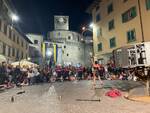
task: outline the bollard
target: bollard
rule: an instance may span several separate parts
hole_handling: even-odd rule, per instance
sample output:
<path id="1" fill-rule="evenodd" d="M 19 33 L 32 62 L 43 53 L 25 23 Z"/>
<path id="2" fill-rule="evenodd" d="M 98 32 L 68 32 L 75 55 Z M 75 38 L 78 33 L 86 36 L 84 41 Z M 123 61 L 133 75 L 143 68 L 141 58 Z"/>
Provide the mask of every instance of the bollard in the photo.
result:
<path id="1" fill-rule="evenodd" d="M 14 100 L 14 96 L 11 97 L 11 101 L 13 104 Z"/>

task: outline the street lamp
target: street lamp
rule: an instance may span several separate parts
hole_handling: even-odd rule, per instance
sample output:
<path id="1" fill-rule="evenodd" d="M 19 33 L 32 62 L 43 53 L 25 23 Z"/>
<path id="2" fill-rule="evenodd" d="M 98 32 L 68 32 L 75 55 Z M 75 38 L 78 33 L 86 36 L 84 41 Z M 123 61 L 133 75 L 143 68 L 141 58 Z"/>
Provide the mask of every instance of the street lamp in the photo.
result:
<path id="1" fill-rule="evenodd" d="M 19 19 L 19 18 L 16 14 L 12 14 L 11 17 L 12 21 L 18 21 Z"/>
<path id="2" fill-rule="evenodd" d="M 11 22 L 12 20 L 11 27 L 12 29 L 13 27 L 13 23 L 19 21 L 19 17 L 15 14 L 12 14 L 11 17 Z"/>
<path id="3" fill-rule="evenodd" d="M 93 29 L 94 25 L 92 22 L 88 27 L 83 26 L 82 29 L 82 33 L 81 33 L 83 37 L 84 32 L 89 31 L 93 33 Z"/>
<path id="4" fill-rule="evenodd" d="M 92 23 L 88 26 L 92 29 L 93 29 L 94 24 Z"/>
<path id="5" fill-rule="evenodd" d="M 83 39 L 82 37 L 81 41 L 85 41 L 84 40 L 83 37 L 84 39 L 84 34 L 85 32 L 89 32 L 93 33 L 93 29 L 91 28 L 93 28 L 93 24 L 90 24 L 89 27 L 87 27 L 83 26 L 82 29 L 81 36 L 82 34 Z M 92 42 L 91 40 L 90 42 Z"/>
<path id="6" fill-rule="evenodd" d="M 29 61 L 32 59 L 29 57 L 26 59 Z"/>
<path id="7" fill-rule="evenodd" d="M 52 56 L 52 52 L 50 50 L 46 52 L 46 54 L 49 58 L 50 57 Z"/>

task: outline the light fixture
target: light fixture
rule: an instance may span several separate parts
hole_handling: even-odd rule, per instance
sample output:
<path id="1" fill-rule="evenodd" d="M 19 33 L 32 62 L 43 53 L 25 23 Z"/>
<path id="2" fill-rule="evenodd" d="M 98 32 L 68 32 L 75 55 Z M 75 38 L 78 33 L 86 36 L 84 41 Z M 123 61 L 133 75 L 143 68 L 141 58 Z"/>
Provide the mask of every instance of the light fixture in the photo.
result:
<path id="1" fill-rule="evenodd" d="M 86 28 L 87 27 L 82 27 L 83 32 Z"/>
<path id="2" fill-rule="evenodd" d="M 91 28 L 93 28 L 94 24 L 92 23 L 88 26 Z"/>
<path id="3" fill-rule="evenodd" d="M 19 19 L 19 18 L 16 14 L 12 14 L 11 17 L 12 21 L 18 21 Z"/>
<path id="4" fill-rule="evenodd" d="M 29 61 L 32 59 L 29 57 L 26 59 Z"/>
<path id="5" fill-rule="evenodd" d="M 52 56 L 52 52 L 51 51 L 47 51 L 46 54 L 48 56 Z"/>
<path id="6" fill-rule="evenodd" d="M 92 58 L 93 53 L 91 52 L 89 54 Z"/>

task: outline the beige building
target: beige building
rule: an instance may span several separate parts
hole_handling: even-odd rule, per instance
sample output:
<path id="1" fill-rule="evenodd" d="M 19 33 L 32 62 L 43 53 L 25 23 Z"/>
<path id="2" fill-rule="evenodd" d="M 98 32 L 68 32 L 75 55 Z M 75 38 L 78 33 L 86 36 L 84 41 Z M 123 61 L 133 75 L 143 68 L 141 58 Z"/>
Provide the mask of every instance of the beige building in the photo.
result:
<path id="1" fill-rule="evenodd" d="M 24 35 L 16 30 L 17 29 L 11 28 L 12 27 L 4 22 L 5 21 L 0 20 L 0 54 L 4 56 L 5 56 L 6 60 L 10 62 L 18 60 L 25 59 L 29 56 L 28 55 L 29 42 Z"/>
<path id="2" fill-rule="evenodd" d="M 112 59 L 112 51 L 117 48 L 127 45 L 140 42 L 149 41 L 150 41 L 150 21 L 149 23 L 150 17 L 150 0 L 94 0 L 93 2 L 88 9 L 88 13 L 89 12 L 92 14 L 93 18 L 93 22 L 94 24 L 93 29 L 94 53 L 96 59 L 103 61 L 104 61 L 105 64 L 111 57 Z"/>
<path id="3" fill-rule="evenodd" d="M 17 29 L 12 26 L 10 15 L 12 11 L 12 9 L 10 8 L 8 3 L 6 1 L 8 0 L 0 0 L 0 6 L 1 4 L 0 11 L 4 13 L 0 13 L 0 57 L 0 61 L 1 63 L 3 59 L 4 59 L 8 62 L 10 63 L 11 62 L 23 59 L 26 59 L 28 56 L 29 42 L 30 42 L 26 36 L 21 32 Z M 1 58 L 1 57 L 3 57 L 5 58 Z"/>

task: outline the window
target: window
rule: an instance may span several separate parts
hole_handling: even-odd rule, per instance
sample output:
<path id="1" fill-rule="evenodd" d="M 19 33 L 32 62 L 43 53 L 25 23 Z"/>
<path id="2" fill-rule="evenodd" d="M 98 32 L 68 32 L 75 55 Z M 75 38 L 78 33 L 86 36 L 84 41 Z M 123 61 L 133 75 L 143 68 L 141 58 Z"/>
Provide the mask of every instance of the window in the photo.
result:
<path id="1" fill-rule="evenodd" d="M 66 46 L 63 47 L 66 48 Z"/>
<path id="2" fill-rule="evenodd" d="M 3 43 L 3 55 L 6 55 L 6 44 Z"/>
<path id="3" fill-rule="evenodd" d="M 21 58 L 22 60 L 24 55 L 22 51 L 21 56 Z"/>
<path id="4" fill-rule="evenodd" d="M 12 32 L 11 28 L 9 28 L 9 37 L 11 40 L 11 36 Z"/>
<path id="5" fill-rule="evenodd" d="M 2 22 L 0 18 L 0 32 L 2 29 Z"/>
<path id="6" fill-rule="evenodd" d="M 61 35 L 61 33 L 59 31 L 58 34 L 59 38 Z"/>
<path id="7" fill-rule="evenodd" d="M 15 36 L 15 33 L 13 33 L 13 41 L 15 42 L 16 39 L 15 38 L 16 34 Z"/>
<path id="8" fill-rule="evenodd" d="M 24 46 L 23 42 L 22 40 L 21 44 L 22 48 Z"/>
<path id="9" fill-rule="evenodd" d="M 66 55 L 69 56 L 69 54 Z"/>
<path id="10" fill-rule="evenodd" d="M 111 20 L 108 24 L 108 29 L 110 30 L 114 29 L 114 20 Z"/>
<path id="11" fill-rule="evenodd" d="M 16 55 L 16 59 L 19 60 L 19 50 L 17 50 Z"/>
<path id="12" fill-rule="evenodd" d="M 12 56 L 15 56 L 15 48 L 13 48 L 12 51 Z"/>
<path id="13" fill-rule="evenodd" d="M 128 42 L 132 42 L 136 40 L 136 36 L 135 29 L 128 31 L 127 34 L 127 40 Z"/>
<path id="14" fill-rule="evenodd" d="M 7 26 L 8 25 L 4 24 L 4 34 L 7 35 Z"/>
<path id="15" fill-rule="evenodd" d="M 78 34 L 78 43 L 80 40 L 80 36 Z"/>
<path id="16" fill-rule="evenodd" d="M 28 49 L 28 44 L 26 44 L 26 49 Z"/>
<path id="17" fill-rule="evenodd" d="M 123 0 L 124 3 L 128 1 L 129 0 Z"/>
<path id="18" fill-rule="evenodd" d="M 38 40 L 34 40 L 34 44 L 38 44 Z"/>
<path id="19" fill-rule="evenodd" d="M 113 4 L 111 3 L 112 4 L 108 5 L 107 11 L 109 15 L 113 10 Z"/>
<path id="20" fill-rule="evenodd" d="M 11 55 L 11 47 L 8 46 L 8 57 L 12 56 Z"/>
<path id="21" fill-rule="evenodd" d="M 19 44 L 19 35 L 17 38 L 17 44 Z"/>
<path id="22" fill-rule="evenodd" d="M 101 19 L 99 12 L 96 16 L 96 22 L 100 21 Z"/>
<path id="23" fill-rule="evenodd" d="M 137 15 L 136 11 L 136 7 L 133 7 L 129 9 L 129 10 L 122 14 L 122 21 L 123 23 L 127 22 L 132 19 L 136 17 Z"/>
<path id="24" fill-rule="evenodd" d="M 146 9 L 149 10 L 150 10 L 150 0 L 146 0 Z"/>
<path id="25" fill-rule="evenodd" d="M 98 5 L 96 8 L 96 11 L 98 11 L 100 7 Z"/>
<path id="26" fill-rule="evenodd" d="M 97 37 L 102 36 L 102 29 L 101 28 L 97 28 Z"/>
<path id="27" fill-rule="evenodd" d="M 102 51 L 102 43 L 100 43 L 96 46 L 98 46 L 98 51 Z"/>
<path id="28" fill-rule="evenodd" d="M 114 37 L 110 39 L 110 48 L 112 48 L 116 47 L 116 38 Z"/>
<path id="29" fill-rule="evenodd" d="M 68 40 L 72 39 L 71 38 L 71 36 L 68 36 Z"/>

